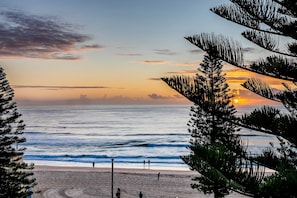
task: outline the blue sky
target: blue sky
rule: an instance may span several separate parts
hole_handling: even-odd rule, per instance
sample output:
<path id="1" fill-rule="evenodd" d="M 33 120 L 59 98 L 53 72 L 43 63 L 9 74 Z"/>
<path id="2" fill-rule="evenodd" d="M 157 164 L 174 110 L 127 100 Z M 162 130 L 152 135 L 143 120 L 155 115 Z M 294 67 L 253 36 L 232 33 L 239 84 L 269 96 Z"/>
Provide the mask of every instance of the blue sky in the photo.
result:
<path id="1" fill-rule="evenodd" d="M 212 13 L 209 9 L 228 1 L 216 0 L 207 1 L 203 0 L 141 0 L 90 0 L 86 1 L 80 0 L 25 0 L 9 0 L 0 2 L 0 24 L 3 30 L 0 36 L 0 63 L 5 69 L 8 78 L 15 91 L 17 100 L 23 102 L 45 102 L 55 101 L 67 103 L 75 101 L 97 103 L 178 103 L 186 101 L 158 79 L 163 76 L 174 74 L 193 74 L 201 61 L 204 53 L 184 39 L 184 37 L 205 32 L 209 33 L 213 32 L 222 34 L 241 41 L 245 48 L 250 50 L 246 57 L 251 57 L 260 52 L 254 50 L 254 46 L 243 39 L 240 34 L 244 28 L 227 21 Z M 240 89 L 239 83 L 243 81 L 241 72 L 238 77 L 233 73 L 230 78 L 233 89 Z M 226 67 L 227 70 L 236 71 L 234 67 Z M 247 95 L 246 91 L 242 89 L 240 94 Z"/>

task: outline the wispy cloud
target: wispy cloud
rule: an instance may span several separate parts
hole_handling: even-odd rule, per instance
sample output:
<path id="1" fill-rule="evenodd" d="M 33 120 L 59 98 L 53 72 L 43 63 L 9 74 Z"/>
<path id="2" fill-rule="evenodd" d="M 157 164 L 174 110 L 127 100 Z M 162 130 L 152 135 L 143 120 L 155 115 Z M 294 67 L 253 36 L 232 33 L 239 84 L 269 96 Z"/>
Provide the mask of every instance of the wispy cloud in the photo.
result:
<path id="1" fill-rule="evenodd" d="M 185 62 L 187 63 L 179 63 L 175 64 L 176 66 L 189 67 L 197 66 L 201 63 L 197 62 L 194 62 L 192 63 Z"/>
<path id="2" fill-rule="evenodd" d="M 171 96 L 164 96 L 154 93 L 150 94 L 147 96 L 151 99 L 156 100 L 173 100 L 184 99 L 184 97 L 180 95 L 176 94 Z"/>
<path id="3" fill-rule="evenodd" d="M 162 80 L 160 79 L 162 78 L 149 78 L 149 80 L 158 81 Z"/>
<path id="4" fill-rule="evenodd" d="M 87 35 L 79 33 L 75 30 L 76 28 L 74 25 L 62 22 L 60 19 L 53 17 L 45 17 L 26 14 L 24 12 L 12 10 L 14 11 L 0 11 L 0 58 L 23 57 L 30 58 L 51 59 L 74 60 L 80 59 L 80 56 L 76 54 L 81 50 L 90 49 L 98 49 L 103 47 L 97 44 L 89 45 L 83 44 L 86 42 L 91 40 L 91 37 Z"/>
<path id="5" fill-rule="evenodd" d="M 167 64 L 167 62 L 166 61 L 158 60 L 144 60 L 142 61 L 141 62 L 141 63 L 146 64 L 152 64 L 156 65 L 157 64 L 158 65 L 163 64 Z"/>
<path id="6" fill-rule="evenodd" d="M 91 50 L 102 49 L 106 47 L 101 45 L 95 44 L 91 44 L 93 45 L 85 45 L 80 48 L 80 49 L 85 50 Z"/>
<path id="7" fill-rule="evenodd" d="M 129 53 L 127 54 L 123 53 L 119 53 L 116 55 L 125 56 L 142 56 L 142 54 L 138 53 Z"/>
<path id="8" fill-rule="evenodd" d="M 204 51 L 200 49 L 196 49 L 194 50 L 190 50 L 190 53 L 196 54 L 200 54 L 204 53 Z"/>
<path id="9" fill-rule="evenodd" d="M 156 54 L 167 55 L 176 55 L 176 53 L 168 49 L 155 49 Z"/>
<path id="10" fill-rule="evenodd" d="M 155 93 L 150 94 L 148 96 L 152 99 L 170 99 L 170 97 L 169 96 L 165 96 L 159 95 Z"/>
<path id="11" fill-rule="evenodd" d="M 100 86 L 55 86 L 39 85 L 12 85 L 13 88 L 25 88 L 42 89 L 108 89 L 112 87 Z"/>
<path id="12" fill-rule="evenodd" d="M 177 71 L 167 72 L 164 74 L 168 75 L 166 74 L 174 75 L 178 75 L 182 74 L 186 75 L 195 74 L 199 72 L 196 70 L 179 70 L 181 71 Z"/>

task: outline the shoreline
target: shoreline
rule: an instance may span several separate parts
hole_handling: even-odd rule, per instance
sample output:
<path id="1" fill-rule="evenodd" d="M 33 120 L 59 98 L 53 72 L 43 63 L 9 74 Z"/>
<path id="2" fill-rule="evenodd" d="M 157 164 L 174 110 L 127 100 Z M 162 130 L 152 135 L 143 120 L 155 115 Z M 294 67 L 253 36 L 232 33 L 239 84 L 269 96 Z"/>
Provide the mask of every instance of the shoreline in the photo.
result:
<path id="1" fill-rule="evenodd" d="M 34 168 L 33 172 L 39 171 L 42 172 L 49 172 L 53 171 L 62 172 L 68 171 L 66 172 L 90 172 L 107 173 L 111 173 L 113 168 L 109 167 L 102 166 L 96 167 L 92 167 L 72 166 L 73 165 L 66 166 L 46 165 L 34 165 L 35 168 Z M 130 167 L 114 166 L 114 173 L 121 173 L 142 174 L 152 174 L 156 173 L 161 172 L 164 174 L 171 175 L 195 175 L 195 172 L 189 170 L 173 169 L 167 169 L 164 167 L 157 168 L 159 167 L 157 167 L 149 169 Z"/>
<path id="2" fill-rule="evenodd" d="M 147 163 L 145 165 L 142 163 L 130 163 L 116 162 L 116 159 L 114 162 L 114 166 L 115 168 L 134 169 L 138 169 L 159 170 L 163 170 L 184 171 L 190 171 L 189 167 L 185 164 L 157 164 L 151 163 L 149 167 Z M 92 162 L 88 163 L 76 162 L 56 161 L 50 161 L 30 160 L 25 160 L 25 162 L 29 164 L 33 163 L 36 166 L 43 166 L 64 167 L 75 167 L 88 168 L 93 166 Z M 111 168 L 111 160 L 110 163 L 95 163 L 95 167 L 98 168 Z"/>

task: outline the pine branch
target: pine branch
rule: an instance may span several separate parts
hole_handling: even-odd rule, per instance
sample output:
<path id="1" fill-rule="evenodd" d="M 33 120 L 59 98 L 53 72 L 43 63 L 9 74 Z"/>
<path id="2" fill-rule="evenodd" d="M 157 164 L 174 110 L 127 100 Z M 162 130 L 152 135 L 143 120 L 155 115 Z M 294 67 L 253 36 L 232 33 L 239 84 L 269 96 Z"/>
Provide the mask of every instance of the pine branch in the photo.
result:
<path id="1" fill-rule="evenodd" d="M 196 170 L 205 177 L 206 177 L 213 182 L 220 183 L 224 182 L 227 188 L 246 196 L 252 196 L 260 193 L 259 188 L 260 184 L 264 177 L 264 171 L 263 167 L 259 166 L 255 161 L 251 160 L 246 156 L 240 155 L 235 155 L 226 147 L 214 144 L 214 145 L 207 146 L 195 145 L 191 146 L 191 150 L 193 150 L 195 154 L 188 156 L 183 156 L 182 159 L 191 167 Z M 195 181 L 201 181 L 201 177 L 197 177 Z M 205 182 L 206 178 L 202 181 Z M 196 166 L 199 164 L 201 166 Z"/>
<path id="2" fill-rule="evenodd" d="M 249 114 L 244 114 L 240 119 L 238 123 L 239 124 L 244 127 L 270 134 L 283 137 L 287 140 L 292 144 L 296 146 L 297 144 L 297 134 L 295 133 L 297 126 L 297 119 L 294 117 L 280 113 L 280 111 L 273 107 L 269 107 L 265 106 L 263 107 L 255 110 Z"/>
<path id="3" fill-rule="evenodd" d="M 296 43 L 294 42 L 290 44 L 287 45 L 288 51 L 292 53 L 286 53 L 281 51 L 277 48 L 278 46 L 278 44 L 275 38 L 272 37 L 272 34 L 271 34 L 264 32 L 253 30 L 247 30 L 243 32 L 242 35 L 244 37 L 250 41 L 265 49 L 282 55 L 294 57 L 297 57 L 296 54 Z"/>
<path id="4" fill-rule="evenodd" d="M 279 56 L 271 56 L 266 58 L 266 60 L 261 60 L 252 64 L 251 66 L 243 65 L 243 56 L 241 48 L 239 44 L 222 36 L 218 36 L 211 34 L 201 33 L 203 34 L 186 37 L 186 39 L 196 46 L 205 51 L 210 52 L 217 55 L 217 57 L 233 65 L 246 70 L 255 72 L 259 74 L 263 74 L 272 77 L 280 79 L 293 81 L 297 81 L 297 67 L 295 63 L 286 58 Z"/>
<path id="5" fill-rule="evenodd" d="M 199 90 L 200 88 L 198 84 L 199 83 L 195 83 L 194 79 L 190 77 L 186 76 L 173 76 L 171 77 L 162 77 L 161 80 L 162 80 L 170 86 L 170 87 L 178 92 L 189 100 L 195 103 L 197 100 L 201 99 L 201 96 L 198 95 L 201 94 Z"/>
<path id="6" fill-rule="evenodd" d="M 266 60 L 262 59 L 260 60 L 251 64 L 248 70 L 261 74 L 268 76 L 285 80 L 293 81 L 297 81 L 297 64 L 291 60 L 282 56 L 270 56 L 265 59 Z"/>
<path id="7" fill-rule="evenodd" d="M 242 9 L 238 6 L 234 4 L 229 4 L 231 5 L 223 5 L 212 8 L 210 10 L 216 14 L 228 20 L 233 22 L 244 26 L 253 29 L 258 29 L 260 28 L 259 23 L 256 18 L 248 14 Z"/>
<path id="8" fill-rule="evenodd" d="M 297 118 L 297 90 L 294 90 L 294 91 L 289 88 L 287 88 L 287 90 L 283 92 L 278 93 L 276 96 L 284 105 L 291 114 Z M 288 87 L 288 85 L 284 84 L 282 85 L 284 85 Z"/>
<path id="9" fill-rule="evenodd" d="M 297 42 L 290 42 L 292 43 L 288 43 L 287 46 L 288 51 L 292 54 L 296 56 L 297 56 Z"/>
<path id="10" fill-rule="evenodd" d="M 280 13 L 288 15 L 296 18 L 297 16 L 297 6 L 295 1 L 293 0 L 271 0 L 281 5 L 282 7 L 278 10 Z"/>
<path id="11" fill-rule="evenodd" d="M 260 22 L 261 22 L 267 25 L 274 30 L 275 30 L 275 32 L 271 31 L 271 33 L 287 36 L 297 39 L 296 28 L 292 27 L 292 25 L 297 21 L 292 18 L 292 17 L 282 14 L 278 11 L 280 7 L 280 5 L 272 1 L 262 0 L 255 0 L 251 1 L 245 0 L 229 0 L 232 2 L 242 8 L 245 12 L 254 17 Z M 261 31 L 260 28 L 259 31 Z"/>
<path id="12" fill-rule="evenodd" d="M 252 79 L 249 79 L 245 82 L 242 85 L 242 86 L 251 91 L 261 96 L 274 101 L 280 102 L 281 101 L 277 99 L 275 94 L 274 94 L 272 90 L 268 85 L 268 84 L 263 81 L 259 79 L 254 78 L 250 78 Z"/>
<path id="13" fill-rule="evenodd" d="M 279 137 L 277 137 L 280 143 L 280 147 L 274 147 L 274 144 L 271 143 L 271 147 L 264 150 L 263 150 L 261 154 L 255 157 L 253 158 L 262 165 L 276 171 L 281 172 L 283 171 L 284 165 L 288 171 L 288 169 L 294 170 L 297 164 L 297 154 L 294 145 L 290 144 L 287 140 L 278 136 Z"/>
<path id="14" fill-rule="evenodd" d="M 239 43 L 225 37 L 221 35 L 202 33 L 203 34 L 186 37 L 184 38 L 186 39 L 190 42 L 204 51 L 205 51 L 210 54 L 216 55 L 219 58 L 231 64 L 236 65 L 243 66 L 243 56 L 241 47 Z"/>
<path id="15" fill-rule="evenodd" d="M 277 42 L 273 39 L 272 38 L 271 34 L 261 32 L 253 30 L 246 30 L 248 31 L 244 31 L 242 34 L 245 38 L 258 45 L 263 48 L 271 51 L 275 51 L 276 45 L 277 47 Z"/>

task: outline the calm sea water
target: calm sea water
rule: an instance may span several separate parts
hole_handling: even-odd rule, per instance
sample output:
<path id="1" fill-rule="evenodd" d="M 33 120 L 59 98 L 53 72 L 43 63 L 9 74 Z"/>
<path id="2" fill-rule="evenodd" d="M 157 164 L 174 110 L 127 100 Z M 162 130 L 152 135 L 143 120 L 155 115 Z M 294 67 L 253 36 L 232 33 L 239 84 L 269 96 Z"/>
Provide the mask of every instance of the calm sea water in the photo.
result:
<path id="1" fill-rule="evenodd" d="M 149 105 L 145 106 L 134 105 L 128 106 L 109 106 L 99 105 L 97 106 L 26 106 L 18 107 L 26 124 L 25 135 L 27 141 L 24 145 L 27 149 L 25 153 L 25 160 L 37 164 L 91 166 L 93 161 L 98 166 L 109 166 L 113 157 L 117 166 L 126 166 L 143 168 L 145 159 L 146 165 L 149 159 L 151 168 L 188 168 L 179 157 L 190 153 L 186 148 L 189 142 L 190 136 L 187 130 L 187 123 L 189 119 L 190 106 L 177 106 L 173 105 L 163 106 L 159 105 L 153 106 Z M 258 152 L 269 145 L 269 142 L 277 141 L 274 137 L 249 130 L 241 130 L 242 137 L 245 143 L 249 145 L 249 149 L 254 152 Z M 249 106 L 237 108 L 239 115 L 252 109 L 253 108 Z"/>

